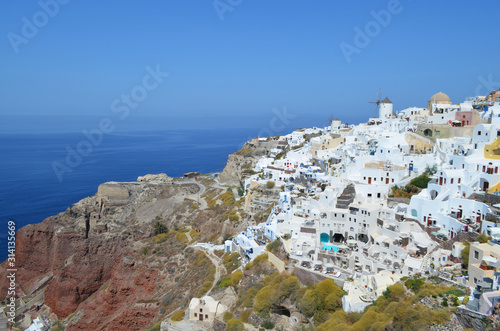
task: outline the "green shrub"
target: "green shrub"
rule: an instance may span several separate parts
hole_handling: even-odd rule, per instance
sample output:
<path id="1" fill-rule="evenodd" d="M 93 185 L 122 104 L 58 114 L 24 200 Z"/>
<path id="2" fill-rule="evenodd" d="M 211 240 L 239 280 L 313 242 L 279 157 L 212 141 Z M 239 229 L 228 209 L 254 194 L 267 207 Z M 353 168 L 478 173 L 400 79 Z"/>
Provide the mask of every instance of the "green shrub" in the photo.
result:
<path id="1" fill-rule="evenodd" d="M 475 241 L 482 243 L 487 243 L 490 239 L 491 241 L 492 237 L 487 235 L 484 233 L 480 234 L 475 238 Z"/>
<path id="2" fill-rule="evenodd" d="M 266 185 L 267 187 L 271 189 L 275 187 L 275 182 L 273 181 L 268 181 Z"/>
<path id="3" fill-rule="evenodd" d="M 275 325 L 272 321 L 268 320 L 266 320 L 262 323 L 262 327 L 264 327 L 264 328 L 269 330 L 273 329 Z"/>
<path id="4" fill-rule="evenodd" d="M 241 321 L 244 323 L 248 323 L 248 320 L 252 312 L 252 310 L 244 310 L 241 314 Z"/>
<path id="5" fill-rule="evenodd" d="M 230 285 L 236 288 L 236 287 L 241 280 L 243 276 L 243 272 L 239 270 L 237 271 L 235 271 L 232 275 L 231 273 L 229 284 L 230 282 Z"/>
<path id="6" fill-rule="evenodd" d="M 431 179 L 426 173 L 423 174 L 415 178 L 410 181 L 410 184 L 415 186 L 419 188 L 426 188 L 428 184 Z"/>
<path id="7" fill-rule="evenodd" d="M 231 319 L 227 322 L 226 326 L 226 330 L 229 331 L 244 331 L 244 326 L 242 322 L 236 319 Z"/>
<path id="8" fill-rule="evenodd" d="M 177 311 L 172 315 L 171 320 L 174 321 L 179 321 L 183 320 L 185 313 L 185 311 L 183 310 L 179 310 Z"/>
<path id="9" fill-rule="evenodd" d="M 420 289 L 424 282 L 424 278 L 419 278 L 421 279 L 409 279 L 405 282 L 405 286 L 410 289 L 415 293 L 417 293 Z"/>
<path id="10" fill-rule="evenodd" d="M 159 221 L 156 221 L 153 226 L 154 228 L 154 234 L 157 235 L 161 234 L 168 233 L 168 227 L 163 223 Z"/>
<path id="11" fill-rule="evenodd" d="M 228 311 L 226 311 L 223 315 L 223 321 L 227 323 L 229 320 L 233 318 L 233 313 L 232 313 Z"/>
<path id="12" fill-rule="evenodd" d="M 281 242 L 279 238 L 277 238 L 272 242 L 268 244 L 267 243 L 266 249 L 271 252 L 274 253 L 276 253 L 281 246 Z"/>
<path id="13" fill-rule="evenodd" d="M 161 329 L 161 321 L 160 321 L 156 323 L 147 331 L 160 331 Z"/>
<path id="14" fill-rule="evenodd" d="M 224 288 L 230 286 L 230 278 L 228 277 L 227 277 L 220 279 L 220 280 L 217 286 L 217 289 Z"/>

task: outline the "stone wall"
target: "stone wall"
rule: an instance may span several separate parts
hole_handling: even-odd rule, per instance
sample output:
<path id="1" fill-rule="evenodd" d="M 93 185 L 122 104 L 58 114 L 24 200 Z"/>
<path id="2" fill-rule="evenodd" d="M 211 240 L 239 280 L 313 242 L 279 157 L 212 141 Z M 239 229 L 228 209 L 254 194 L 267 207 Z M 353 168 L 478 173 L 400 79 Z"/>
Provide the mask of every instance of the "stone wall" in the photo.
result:
<path id="1" fill-rule="evenodd" d="M 284 271 L 285 271 L 285 263 L 272 253 L 271 252 L 267 252 L 268 256 L 268 261 L 274 265 L 280 273 Z"/>
<path id="2" fill-rule="evenodd" d="M 226 323 L 223 322 L 217 319 L 214 319 L 213 324 L 213 330 L 216 331 L 226 331 Z"/>
<path id="3" fill-rule="evenodd" d="M 305 285 L 314 284 L 318 283 L 326 279 L 331 278 L 314 272 L 309 271 L 309 270 L 299 266 L 294 267 L 294 275 L 299 279 L 301 283 Z M 342 288 L 344 283 L 342 280 L 333 278 L 335 279 L 333 279 L 336 284 Z"/>
<path id="4" fill-rule="evenodd" d="M 485 330 L 488 324 L 488 318 L 484 315 L 469 310 L 463 307 L 457 307 L 455 314 L 462 327 L 466 329 L 471 328 L 475 330 Z"/>
<path id="5" fill-rule="evenodd" d="M 123 186 L 118 183 L 105 183 L 100 185 L 99 184 L 97 195 L 98 198 L 107 198 L 108 201 L 118 201 L 127 200 L 129 197 L 129 192 L 127 188 Z"/>

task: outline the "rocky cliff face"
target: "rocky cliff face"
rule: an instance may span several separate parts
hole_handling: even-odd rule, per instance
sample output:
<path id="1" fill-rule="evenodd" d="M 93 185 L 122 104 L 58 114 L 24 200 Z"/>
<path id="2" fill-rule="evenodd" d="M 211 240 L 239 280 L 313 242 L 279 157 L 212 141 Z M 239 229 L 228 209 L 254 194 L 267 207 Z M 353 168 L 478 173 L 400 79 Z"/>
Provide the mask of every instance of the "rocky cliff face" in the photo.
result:
<path id="1" fill-rule="evenodd" d="M 97 195 L 82 200 L 58 215 L 49 218 L 38 224 L 27 225 L 18 231 L 16 244 L 17 276 L 19 296 L 29 299 L 45 290 L 44 302 L 68 330 L 140 330 L 148 327 L 160 317 L 187 303 L 205 281 L 206 269 L 201 271 L 191 263 L 197 258 L 187 245 L 188 235 L 171 229 L 179 227 L 196 227 L 200 242 L 222 236 L 216 225 L 219 221 L 197 201 L 205 186 L 189 181 L 181 181 L 173 184 L 162 182 L 128 183 L 108 183 L 100 186 Z M 171 231 L 162 237 L 154 237 L 154 222 L 163 222 Z M 0 285 L 4 294 L 7 287 L 6 269 L 4 264 L 0 269 Z"/>
<path id="2" fill-rule="evenodd" d="M 222 172 L 219 176 L 220 181 L 229 185 L 242 186 L 245 179 L 249 177 L 252 173 L 251 170 L 262 156 L 268 154 L 271 150 L 277 146 L 278 142 L 275 140 L 271 139 L 267 141 L 261 141 L 257 138 L 245 143 L 242 149 L 228 156 L 228 161 Z"/>

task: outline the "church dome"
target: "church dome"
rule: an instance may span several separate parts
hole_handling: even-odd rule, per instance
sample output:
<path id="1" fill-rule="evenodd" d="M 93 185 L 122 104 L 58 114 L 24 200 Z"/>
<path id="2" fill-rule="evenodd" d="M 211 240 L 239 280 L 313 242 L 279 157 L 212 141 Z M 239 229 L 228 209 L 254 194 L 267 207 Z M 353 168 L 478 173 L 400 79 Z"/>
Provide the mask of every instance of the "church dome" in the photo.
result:
<path id="1" fill-rule="evenodd" d="M 429 102 L 432 103 L 438 103 L 442 104 L 443 103 L 447 103 L 451 104 L 451 101 L 448 95 L 447 95 L 444 93 L 440 92 L 435 94 L 430 98 Z"/>

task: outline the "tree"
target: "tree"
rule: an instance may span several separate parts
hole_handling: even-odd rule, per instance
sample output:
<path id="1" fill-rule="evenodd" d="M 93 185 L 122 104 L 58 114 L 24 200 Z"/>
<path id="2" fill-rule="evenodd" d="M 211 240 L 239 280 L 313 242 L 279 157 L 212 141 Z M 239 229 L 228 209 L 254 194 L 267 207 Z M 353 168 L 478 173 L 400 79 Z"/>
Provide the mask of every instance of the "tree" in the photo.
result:
<path id="1" fill-rule="evenodd" d="M 324 192 L 327 186 L 327 184 L 323 183 L 322 185 L 321 183 L 321 188 L 322 192 Z"/>
<path id="2" fill-rule="evenodd" d="M 428 175 L 429 176 L 430 176 L 434 175 L 437 171 L 437 164 L 435 164 L 431 166 L 427 165 L 426 166 L 424 173 Z"/>
<path id="3" fill-rule="evenodd" d="M 154 234 L 157 235 L 164 233 L 168 233 L 168 227 L 163 223 L 159 221 L 156 221 L 154 224 Z"/>
<path id="4" fill-rule="evenodd" d="M 469 263 L 470 245 L 470 243 L 468 242 L 464 242 L 465 247 L 464 248 L 461 252 L 462 258 L 462 267 L 466 269 L 468 269 Z"/>
<path id="5" fill-rule="evenodd" d="M 273 181 L 268 181 L 266 185 L 267 187 L 271 189 L 275 187 L 275 182 Z"/>

